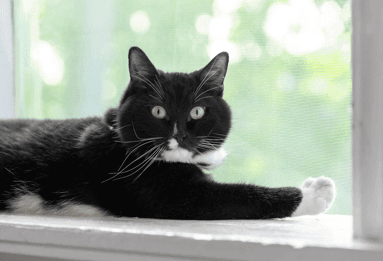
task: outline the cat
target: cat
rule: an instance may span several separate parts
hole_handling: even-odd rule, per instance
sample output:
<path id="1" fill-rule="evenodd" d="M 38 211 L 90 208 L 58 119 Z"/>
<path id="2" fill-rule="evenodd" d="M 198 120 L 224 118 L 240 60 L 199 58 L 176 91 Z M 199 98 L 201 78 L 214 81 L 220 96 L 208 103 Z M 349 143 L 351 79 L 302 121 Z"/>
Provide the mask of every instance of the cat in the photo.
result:
<path id="1" fill-rule="evenodd" d="M 220 53 L 201 69 L 191 73 L 166 73 L 156 68 L 142 50 L 133 46 L 129 51 L 129 63 L 130 81 L 121 99 L 118 107 L 109 109 L 103 117 L 93 117 L 81 119 L 53 120 L 42 120 L 22 119 L 0 121 L 0 209 L 1 213 L 44 215 L 133 217 L 167 219 L 211 220 L 220 219 L 265 219 L 290 217 L 323 213 L 332 205 L 336 192 L 334 182 L 326 177 L 308 178 L 301 187 L 270 188 L 248 184 L 229 184 L 216 182 L 205 171 L 223 164 L 226 156 L 223 146 L 231 127 L 231 110 L 223 98 L 224 82 L 230 56 L 225 52 Z"/>

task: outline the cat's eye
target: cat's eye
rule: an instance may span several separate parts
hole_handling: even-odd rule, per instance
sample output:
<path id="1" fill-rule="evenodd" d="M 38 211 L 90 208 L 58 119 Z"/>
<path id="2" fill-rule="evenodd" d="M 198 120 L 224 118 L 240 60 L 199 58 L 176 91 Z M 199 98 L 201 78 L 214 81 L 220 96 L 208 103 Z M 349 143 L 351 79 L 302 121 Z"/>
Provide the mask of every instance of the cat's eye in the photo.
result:
<path id="1" fill-rule="evenodd" d="M 164 108 L 160 106 L 155 106 L 154 108 L 153 106 L 151 113 L 152 111 L 153 116 L 157 118 L 157 119 L 161 119 L 165 118 L 166 114 L 166 112 Z"/>
<path id="2" fill-rule="evenodd" d="M 191 111 L 190 114 L 191 118 L 195 120 L 199 119 L 203 117 L 205 113 L 205 109 L 203 107 L 197 106 L 198 107 L 194 107 Z"/>

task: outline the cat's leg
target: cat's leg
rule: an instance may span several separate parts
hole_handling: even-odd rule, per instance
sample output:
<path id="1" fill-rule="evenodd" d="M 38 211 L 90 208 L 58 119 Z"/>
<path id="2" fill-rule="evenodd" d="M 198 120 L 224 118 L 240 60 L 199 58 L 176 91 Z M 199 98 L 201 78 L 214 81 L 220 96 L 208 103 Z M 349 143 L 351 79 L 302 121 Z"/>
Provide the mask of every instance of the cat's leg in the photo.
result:
<path id="1" fill-rule="evenodd" d="M 327 210 L 333 202 L 335 195 L 335 187 L 332 180 L 324 177 L 307 179 L 301 188 L 295 187 L 283 187 L 273 188 L 248 184 L 231 184 L 215 182 L 207 176 L 197 167 L 190 165 L 171 163 L 163 163 L 162 168 L 163 172 L 154 171 L 158 169 L 153 168 L 153 173 L 146 175 L 146 180 L 138 179 L 134 184 L 137 188 L 129 190 L 133 202 L 120 211 L 121 215 L 154 218 L 179 219 L 259 219 L 280 218 L 303 215 L 313 215 L 321 213 Z"/>
<path id="2" fill-rule="evenodd" d="M 145 209 L 139 216 L 151 218 L 213 220 L 226 219 L 265 219 L 290 217 L 303 200 L 301 189 L 292 187 L 276 188 L 271 188 L 259 186 L 240 184 L 221 184 L 213 182 L 206 183 L 192 184 L 189 182 L 187 187 L 178 187 L 176 190 L 170 189 L 163 193 L 157 194 L 156 197 L 150 197 L 150 203 L 144 206 Z"/>
<path id="3" fill-rule="evenodd" d="M 142 193 L 139 189 L 137 195 L 131 196 L 137 201 L 136 206 L 136 210 L 130 206 L 125 210 L 121 210 L 122 215 L 152 218 L 179 219 L 262 219 L 290 217 L 302 202 L 303 195 L 301 189 L 296 187 L 288 187 L 272 188 L 247 184 L 232 184 L 218 183 L 207 178 L 193 176 L 189 178 L 187 173 L 179 172 L 169 180 L 167 180 L 159 174 L 151 176 L 155 179 L 151 182 L 146 181 L 142 188 L 145 188 Z M 141 187 L 141 181 L 137 179 L 136 186 Z M 129 192 L 134 192 L 131 188 Z"/>
<path id="4" fill-rule="evenodd" d="M 293 212 L 292 217 L 304 215 L 314 215 L 322 213 L 328 210 L 331 206 L 334 200 L 336 195 L 336 191 L 334 183 L 331 179 L 325 177 L 313 178 L 309 177 L 303 184 L 300 188 L 302 192 L 303 197 L 301 202 L 295 211 Z"/>

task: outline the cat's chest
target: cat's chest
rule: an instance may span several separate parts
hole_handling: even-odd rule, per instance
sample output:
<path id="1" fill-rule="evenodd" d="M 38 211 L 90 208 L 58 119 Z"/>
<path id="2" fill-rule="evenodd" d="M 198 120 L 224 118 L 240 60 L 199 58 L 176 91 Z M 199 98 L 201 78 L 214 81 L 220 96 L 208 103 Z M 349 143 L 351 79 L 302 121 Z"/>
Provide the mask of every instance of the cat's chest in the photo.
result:
<path id="1" fill-rule="evenodd" d="M 227 154 L 223 147 L 219 147 L 219 148 L 202 153 L 194 153 L 179 146 L 176 140 L 173 138 L 168 141 L 169 145 L 168 144 L 169 150 L 164 151 L 162 155 L 162 160 L 169 162 L 176 162 L 193 164 L 203 169 L 213 169 L 221 165 L 224 161 L 227 155 Z"/>

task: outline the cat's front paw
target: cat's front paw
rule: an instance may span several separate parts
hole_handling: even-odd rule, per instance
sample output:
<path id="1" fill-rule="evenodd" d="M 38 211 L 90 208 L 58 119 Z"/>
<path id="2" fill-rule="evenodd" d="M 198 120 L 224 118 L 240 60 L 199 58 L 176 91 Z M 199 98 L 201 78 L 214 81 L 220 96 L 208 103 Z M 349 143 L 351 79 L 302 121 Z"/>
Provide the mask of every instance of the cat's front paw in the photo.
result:
<path id="1" fill-rule="evenodd" d="M 329 178 L 324 177 L 314 178 L 309 177 L 300 188 L 302 192 L 303 197 L 301 203 L 293 213 L 292 216 L 311 215 L 316 215 L 324 212 L 328 210 L 331 206 L 334 200 L 336 195 L 336 191 L 334 182 Z"/>

